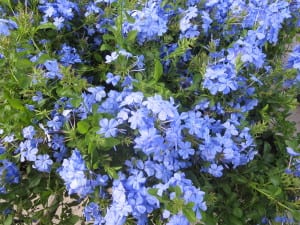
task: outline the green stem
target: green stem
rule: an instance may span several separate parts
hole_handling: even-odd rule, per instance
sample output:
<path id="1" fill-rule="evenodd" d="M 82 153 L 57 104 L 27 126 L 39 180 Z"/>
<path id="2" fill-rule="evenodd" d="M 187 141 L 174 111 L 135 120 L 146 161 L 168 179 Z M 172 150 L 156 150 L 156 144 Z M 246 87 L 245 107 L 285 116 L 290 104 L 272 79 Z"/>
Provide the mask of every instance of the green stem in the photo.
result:
<path id="1" fill-rule="evenodd" d="M 284 204 L 273 197 L 269 194 L 263 190 L 256 187 L 256 184 L 252 183 L 251 182 L 249 186 L 258 192 L 262 194 L 272 201 L 275 202 L 275 203 L 283 208 L 287 209 L 288 211 L 292 212 L 293 210 Z"/>

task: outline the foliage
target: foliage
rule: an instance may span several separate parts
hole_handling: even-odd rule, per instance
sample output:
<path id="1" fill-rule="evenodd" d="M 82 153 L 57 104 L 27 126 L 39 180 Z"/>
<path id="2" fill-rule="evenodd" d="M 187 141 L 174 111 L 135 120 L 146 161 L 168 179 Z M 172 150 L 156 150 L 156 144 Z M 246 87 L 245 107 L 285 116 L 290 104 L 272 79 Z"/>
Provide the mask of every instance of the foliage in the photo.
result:
<path id="1" fill-rule="evenodd" d="M 300 183 L 300 134 L 296 133 L 295 125 L 286 119 L 298 103 L 300 72 L 300 46 L 290 47 L 298 41 L 300 4 L 299 0 L 232 0 L 216 1 L 196 0 L 178 1 L 110 0 L 82 1 L 34 0 L 22 1 L 0 0 L 0 104 L 0 222 L 4 224 L 73 224 L 85 221 L 89 224 L 170 224 L 292 224 L 300 221 L 299 187 Z M 73 214 L 72 207 L 82 205 L 82 218 Z M 68 195 L 75 201 L 65 201 Z"/>

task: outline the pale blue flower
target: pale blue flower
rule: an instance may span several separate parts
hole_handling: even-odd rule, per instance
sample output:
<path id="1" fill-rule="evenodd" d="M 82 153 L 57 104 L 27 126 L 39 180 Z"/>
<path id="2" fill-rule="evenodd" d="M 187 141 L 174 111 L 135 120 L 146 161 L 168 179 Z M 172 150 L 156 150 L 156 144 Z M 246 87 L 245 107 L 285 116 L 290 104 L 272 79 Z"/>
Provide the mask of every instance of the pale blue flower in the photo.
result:
<path id="1" fill-rule="evenodd" d="M 22 131 L 23 135 L 24 138 L 28 139 L 32 139 L 33 137 L 36 133 L 36 132 L 33 126 L 27 126 L 29 127 L 25 127 Z"/>
<path id="2" fill-rule="evenodd" d="M 107 120 L 109 119 L 105 118 L 99 121 L 100 129 L 97 133 L 99 134 L 103 134 L 105 138 L 106 137 L 115 137 L 117 135 L 118 129 L 117 127 L 119 124 L 117 120 L 113 119 Z"/>
<path id="3" fill-rule="evenodd" d="M 44 154 L 42 155 L 37 155 L 35 162 L 35 165 L 34 163 L 33 168 L 36 168 L 38 171 L 43 172 L 47 172 L 49 173 L 51 169 L 51 167 L 53 163 L 53 162 L 50 158 L 48 154 Z"/>
<path id="4" fill-rule="evenodd" d="M 18 26 L 15 21 L 4 19 L 0 19 L 0 35 L 2 35 L 6 36 L 10 35 L 10 30 L 15 29 L 19 28 L 18 27 Z"/>

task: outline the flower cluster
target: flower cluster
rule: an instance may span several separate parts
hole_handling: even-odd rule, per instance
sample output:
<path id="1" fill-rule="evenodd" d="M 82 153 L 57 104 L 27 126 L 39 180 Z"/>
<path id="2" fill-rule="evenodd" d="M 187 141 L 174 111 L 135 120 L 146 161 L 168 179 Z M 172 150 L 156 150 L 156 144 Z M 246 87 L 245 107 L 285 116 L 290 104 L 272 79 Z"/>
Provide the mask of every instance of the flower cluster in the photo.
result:
<path id="1" fill-rule="evenodd" d="M 168 19 L 168 13 L 162 9 L 160 5 L 162 1 L 148 1 L 142 10 L 134 10 L 130 12 L 131 16 L 135 19 L 133 23 L 126 22 L 123 26 L 123 33 L 126 35 L 129 31 L 134 30 L 138 31 L 138 41 L 141 45 L 144 41 L 153 40 L 167 32 L 168 26 L 167 27 Z"/>
<path id="2" fill-rule="evenodd" d="M 46 23 L 51 21 L 59 30 L 66 26 L 67 26 L 67 22 L 72 19 L 75 15 L 76 11 L 78 11 L 78 4 L 71 1 L 65 0 L 63 1 L 55 1 L 53 2 L 41 1 L 41 4 L 39 8 L 42 11 L 43 15 L 43 19 L 42 23 Z"/>

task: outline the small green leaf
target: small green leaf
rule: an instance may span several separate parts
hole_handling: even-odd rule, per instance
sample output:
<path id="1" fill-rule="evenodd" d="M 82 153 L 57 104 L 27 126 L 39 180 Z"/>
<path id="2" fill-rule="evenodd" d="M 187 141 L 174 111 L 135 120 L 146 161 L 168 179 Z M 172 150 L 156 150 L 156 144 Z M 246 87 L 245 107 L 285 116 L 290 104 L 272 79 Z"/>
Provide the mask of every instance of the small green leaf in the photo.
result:
<path id="1" fill-rule="evenodd" d="M 35 187 L 39 185 L 41 180 L 41 177 L 39 176 L 34 176 L 30 181 L 29 188 Z"/>
<path id="2" fill-rule="evenodd" d="M 105 167 L 104 169 L 107 174 L 112 178 L 117 179 L 118 177 L 118 175 L 116 169 L 113 167 Z"/>
<path id="3" fill-rule="evenodd" d="M 182 210 L 183 212 L 183 213 L 185 216 L 189 221 L 189 222 L 194 223 L 198 220 L 197 219 L 195 213 L 192 208 L 185 207 L 184 206 Z"/>
<path id="4" fill-rule="evenodd" d="M 86 120 L 82 120 L 78 122 L 77 125 L 77 131 L 82 134 L 86 134 L 88 131 L 90 126 L 88 122 Z"/>
<path id="5" fill-rule="evenodd" d="M 156 188 L 152 188 L 148 189 L 148 192 L 150 195 L 157 196 L 157 192 L 159 190 Z"/>
<path id="6" fill-rule="evenodd" d="M 51 29 L 55 30 L 56 28 L 56 26 L 52 23 L 42 23 L 44 24 L 40 24 L 37 28 L 36 30 Z"/>
<path id="7" fill-rule="evenodd" d="M 72 105 L 76 108 L 77 107 L 79 107 L 82 102 L 82 99 L 79 97 L 73 97 L 70 101 Z"/>
<path id="8" fill-rule="evenodd" d="M 21 101 L 20 100 L 15 98 L 16 99 L 7 99 L 7 100 L 12 107 L 16 109 L 21 110 L 23 111 L 24 109 L 24 107 Z"/>
<path id="9" fill-rule="evenodd" d="M 105 43 L 101 45 L 100 50 L 101 51 L 111 51 L 112 50 L 112 46 Z"/>
<path id="10" fill-rule="evenodd" d="M 79 216 L 75 215 L 72 215 L 68 217 L 64 222 L 67 224 L 76 224 L 81 218 Z M 78 203 L 75 204 L 78 205 Z"/>
<path id="11" fill-rule="evenodd" d="M 110 148 L 115 146 L 119 144 L 121 142 L 118 139 L 114 138 L 102 138 L 98 140 L 98 144 L 102 147 L 106 148 Z"/>
<path id="12" fill-rule="evenodd" d="M 178 186 L 173 186 L 175 187 L 171 187 L 170 190 L 175 192 L 176 193 L 176 197 L 180 197 L 182 193 L 181 188 Z"/>
<path id="13" fill-rule="evenodd" d="M 94 141 L 90 141 L 88 144 L 88 153 L 91 154 L 93 153 L 96 147 L 96 145 Z"/>
<path id="14" fill-rule="evenodd" d="M 13 215 L 9 214 L 11 215 L 8 215 L 4 222 L 4 225 L 11 225 L 13 222 Z"/>
<path id="15" fill-rule="evenodd" d="M 56 92 L 59 96 L 72 97 L 73 97 L 74 93 L 75 92 L 71 89 L 73 88 L 67 87 L 62 87 L 64 88 L 60 88 L 56 90 Z"/>
<path id="16" fill-rule="evenodd" d="M 155 60 L 154 71 L 154 80 L 157 82 L 159 80 L 163 73 L 163 67 L 160 61 L 159 60 Z"/>
<path id="17" fill-rule="evenodd" d="M 239 218 L 241 218 L 243 215 L 243 211 L 239 208 L 234 208 L 233 211 L 233 215 L 234 215 Z"/>
<path id="18" fill-rule="evenodd" d="M 102 36 L 103 40 L 114 40 L 115 38 L 115 37 L 109 34 L 105 34 Z"/>
<path id="19" fill-rule="evenodd" d="M 137 35 L 137 31 L 135 30 L 133 30 L 128 33 L 126 41 L 128 41 L 130 43 L 134 43 L 135 40 Z"/>
<path id="20" fill-rule="evenodd" d="M 294 220 L 296 220 L 298 223 L 300 220 L 300 212 L 296 210 L 295 210 L 291 212 Z"/>

